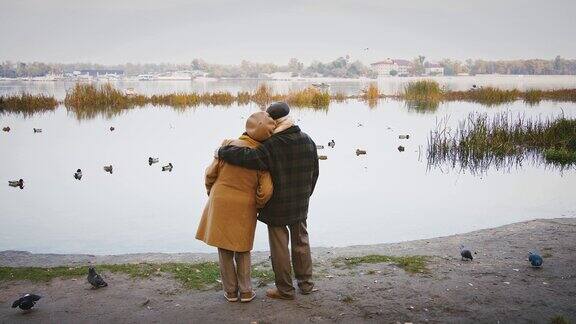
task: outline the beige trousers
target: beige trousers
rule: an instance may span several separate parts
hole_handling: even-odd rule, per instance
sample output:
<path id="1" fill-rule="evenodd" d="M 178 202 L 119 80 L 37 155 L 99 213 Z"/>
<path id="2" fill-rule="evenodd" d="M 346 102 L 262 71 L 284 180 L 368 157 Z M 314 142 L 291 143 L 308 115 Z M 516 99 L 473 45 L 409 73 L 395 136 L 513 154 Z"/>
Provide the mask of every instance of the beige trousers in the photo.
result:
<path id="1" fill-rule="evenodd" d="M 312 262 L 306 221 L 302 221 L 295 224 L 287 226 L 268 226 L 269 240 L 273 270 L 275 275 L 275 283 L 280 294 L 287 296 L 292 296 L 296 293 L 293 285 L 291 273 L 292 266 L 300 289 L 304 293 L 310 292 L 313 288 L 315 284 L 311 281 L 312 275 Z M 288 247 L 289 239 L 291 244 L 291 256 Z"/>
<path id="2" fill-rule="evenodd" d="M 250 252 L 236 252 L 224 249 L 218 248 L 219 258 L 219 265 L 223 287 L 224 291 L 228 293 L 247 293 L 252 292 L 251 275 L 251 256 Z"/>

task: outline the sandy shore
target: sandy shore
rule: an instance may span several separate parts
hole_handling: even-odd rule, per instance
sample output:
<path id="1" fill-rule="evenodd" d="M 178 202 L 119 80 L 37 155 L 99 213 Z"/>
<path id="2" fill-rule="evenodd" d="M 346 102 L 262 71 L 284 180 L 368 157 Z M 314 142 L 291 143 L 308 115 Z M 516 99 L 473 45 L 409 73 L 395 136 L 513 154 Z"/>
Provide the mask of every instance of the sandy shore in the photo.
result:
<path id="1" fill-rule="evenodd" d="M 264 297 L 265 287 L 257 288 L 258 298 L 249 304 L 227 303 L 217 290 L 198 291 L 185 289 L 168 275 L 135 280 L 123 274 L 103 273 L 110 286 L 99 290 L 90 290 L 84 278 L 55 279 L 47 283 L 35 283 L 23 281 L 0 281 L 0 322 L 43 322 L 66 323 L 93 322 L 259 322 L 402 322 L 549 322 L 554 316 L 562 316 L 572 322 L 576 321 L 576 218 L 528 221 L 459 235 L 399 243 L 339 248 L 318 248 L 313 251 L 318 292 L 307 296 L 298 295 L 296 301 L 274 301 Z M 0 255 L 0 267 L 43 267 L 150 262 L 199 262 L 216 260 L 215 254 L 139 254 L 104 256 L 36 254 L 4 250 Z M 371 254 L 399 256 L 414 255 L 428 255 L 427 267 L 430 272 L 422 274 L 411 274 L 396 266 L 388 263 L 366 264 L 344 268 L 334 267 L 334 259 L 361 256 Z M 25 314 L 9 307 L 18 294 L 34 292 L 44 296 L 34 311 Z M 527 250 L 536 249 L 546 256 L 542 269 L 532 269 L 526 260 Z M 460 261 L 458 247 L 462 242 L 476 252 L 474 262 Z M 268 255 L 265 251 L 254 254 L 254 263 L 267 261 Z"/>

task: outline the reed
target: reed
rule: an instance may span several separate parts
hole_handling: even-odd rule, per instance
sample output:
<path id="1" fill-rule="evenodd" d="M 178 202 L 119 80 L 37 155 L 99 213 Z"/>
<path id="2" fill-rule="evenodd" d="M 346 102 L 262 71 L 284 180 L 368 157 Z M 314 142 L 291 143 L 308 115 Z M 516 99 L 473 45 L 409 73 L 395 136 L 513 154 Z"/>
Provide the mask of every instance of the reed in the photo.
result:
<path id="1" fill-rule="evenodd" d="M 336 101 L 337 102 L 343 102 L 347 100 L 348 98 L 348 97 L 345 93 L 339 92 L 332 96 L 332 99 Z"/>
<path id="2" fill-rule="evenodd" d="M 492 87 L 483 87 L 476 90 L 446 92 L 443 96 L 443 100 L 450 101 L 469 101 L 478 103 L 489 106 L 500 105 L 500 104 L 509 103 L 521 98 L 522 93 L 518 90 L 505 90 Z"/>
<path id="3" fill-rule="evenodd" d="M 290 92 L 285 99 L 288 104 L 297 107 L 327 108 L 330 103 L 330 94 L 325 91 L 321 91 L 313 87 L 309 87 L 303 90 L 295 91 Z"/>
<path id="4" fill-rule="evenodd" d="M 367 88 L 363 90 L 362 97 L 363 99 L 368 100 L 376 100 L 380 98 L 380 93 L 377 84 L 373 83 L 371 83 Z"/>
<path id="5" fill-rule="evenodd" d="M 58 105 L 58 101 L 54 97 L 41 94 L 35 95 L 24 93 L 18 95 L 0 96 L 0 112 L 21 113 L 27 116 L 32 115 L 36 113 L 54 110 Z"/>
<path id="6" fill-rule="evenodd" d="M 238 92 L 236 98 L 237 101 L 239 105 L 245 105 L 249 103 L 251 98 L 251 96 L 250 92 Z"/>
<path id="7" fill-rule="evenodd" d="M 526 119 L 522 116 L 513 117 L 507 113 L 498 114 L 490 118 L 485 114 L 477 114 L 471 113 L 466 120 L 462 121 L 453 133 L 446 127 L 439 127 L 430 133 L 427 152 L 429 165 L 443 164 L 447 162 L 454 166 L 458 165 L 473 170 L 484 171 L 493 164 L 497 167 L 522 162 L 526 157 L 535 156 L 542 158 L 547 162 L 564 166 L 576 164 L 576 119 L 567 119 L 563 116 L 555 119 L 541 120 Z"/>
<path id="8" fill-rule="evenodd" d="M 436 81 L 430 80 L 420 80 L 418 81 L 410 82 L 404 87 L 404 91 L 402 97 L 406 100 L 417 102 L 432 101 L 438 101 L 442 100 L 443 96 L 443 92 L 440 86 Z"/>

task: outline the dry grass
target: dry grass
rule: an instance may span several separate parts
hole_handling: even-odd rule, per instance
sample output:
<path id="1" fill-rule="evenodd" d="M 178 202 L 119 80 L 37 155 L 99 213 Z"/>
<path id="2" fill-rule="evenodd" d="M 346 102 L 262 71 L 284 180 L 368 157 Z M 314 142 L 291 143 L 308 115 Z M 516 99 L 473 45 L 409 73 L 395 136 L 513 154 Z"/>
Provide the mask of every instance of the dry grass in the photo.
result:
<path id="1" fill-rule="evenodd" d="M 58 106 L 58 101 L 54 97 L 41 94 L 39 95 L 35 95 L 24 93 L 19 94 L 21 95 L 0 96 L 0 112 L 21 113 L 25 115 L 32 115 L 35 113 L 53 110 Z"/>
<path id="2" fill-rule="evenodd" d="M 376 100 L 380 98 L 380 93 L 377 84 L 373 83 L 371 83 L 367 88 L 363 90 L 362 97 L 363 99 L 368 100 Z"/>
<path id="3" fill-rule="evenodd" d="M 286 96 L 285 100 L 288 104 L 294 106 L 299 107 L 326 108 L 330 105 L 330 97 L 329 92 L 321 91 L 313 87 L 309 87 L 305 89 L 297 91 L 292 91 Z"/>

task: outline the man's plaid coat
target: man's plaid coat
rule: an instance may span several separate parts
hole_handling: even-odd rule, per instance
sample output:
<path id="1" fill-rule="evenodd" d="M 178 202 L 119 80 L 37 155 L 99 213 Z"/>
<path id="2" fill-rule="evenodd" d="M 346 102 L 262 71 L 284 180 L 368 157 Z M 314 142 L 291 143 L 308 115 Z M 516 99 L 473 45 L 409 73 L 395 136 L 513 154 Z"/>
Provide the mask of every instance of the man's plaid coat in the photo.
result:
<path id="1" fill-rule="evenodd" d="M 245 147 L 227 146 L 221 147 L 218 152 L 218 157 L 229 163 L 251 169 L 270 171 L 274 187 L 272 197 L 259 214 L 258 219 L 268 225 L 277 226 L 290 225 L 307 219 L 309 200 L 314 190 L 319 174 L 319 166 L 316 145 L 308 135 L 301 131 L 298 126 L 293 126 L 272 136 L 258 147 L 253 149 Z"/>

